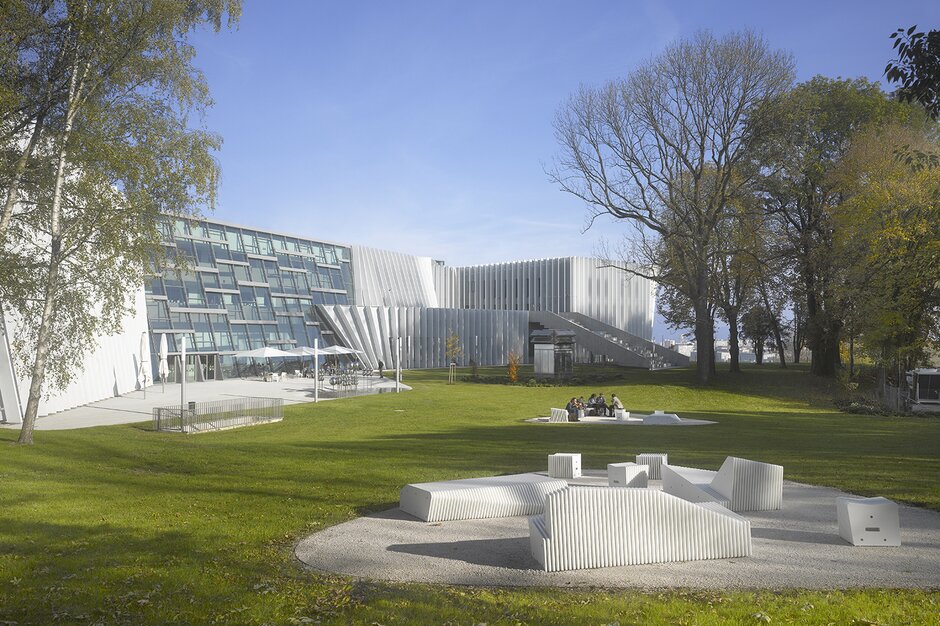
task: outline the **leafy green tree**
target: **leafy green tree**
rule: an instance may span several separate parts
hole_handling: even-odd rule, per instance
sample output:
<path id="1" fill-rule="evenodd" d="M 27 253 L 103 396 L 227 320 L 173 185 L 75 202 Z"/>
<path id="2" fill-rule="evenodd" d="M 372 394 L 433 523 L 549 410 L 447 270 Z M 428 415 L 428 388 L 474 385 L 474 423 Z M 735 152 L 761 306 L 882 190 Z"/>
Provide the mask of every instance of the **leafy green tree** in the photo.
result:
<path id="1" fill-rule="evenodd" d="M 793 79 L 793 61 L 787 53 L 770 50 L 761 38 L 750 32 L 732 33 L 719 40 L 706 31 L 670 46 L 661 54 L 623 78 L 598 89 L 582 88 L 559 113 L 554 127 L 563 152 L 550 176 L 563 190 L 583 200 L 593 219 L 607 215 L 630 222 L 639 240 L 622 267 L 680 289 L 692 305 L 697 348 L 697 376 L 699 384 L 709 383 L 713 359 L 713 312 L 709 310 L 712 286 L 710 254 L 728 202 L 753 175 L 739 171 L 749 160 L 751 150 L 770 129 L 755 113 L 760 105 L 785 93 Z M 651 258 L 648 253 L 666 250 L 668 258 Z M 655 266 L 664 271 L 643 270 Z"/>
<path id="2" fill-rule="evenodd" d="M 767 174 L 761 184 L 765 196 L 766 210 L 799 278 L 799 289 L 805 296 L 806 342 L 812 353 L 811 371 L 818 375 L 833 376 L 840 363 L 839 345 L 842 327 L 841 311 L 835 292 L 842 264 L 834 262 L 832 210 L 841 202 L 842 195 L 829 176 L 848 149 L 855 133 L 871 125 L 913 119 L 921 114 L 913 107 L 889 99 L 877 86 L 864 79 L 840 80 L 817 77 L 796 87 L 785 96 L 770 104 L 761 114 L 768 121 L 773 119 L 777 132 L 760 153 L 759 160 Z"/>
<path id="3" fill-rule="evenodd" d="M 907 29 L 900 28 L 889 36 L 894 40 L 893 48 L 898 51 L 898 59 L 887 64 L 884 73 L 889 82 L 900 84 L 895 95 L 904 102 L 919 102 L 933 119 L 940 117 L 940 29 L 927 32 L 915 32 L 918 26 L 914 25 Z"/>
<path id="4" fill-rule="evenodd" d="M 220 147 L 220 139 L 194 124 L 211 102 L 203 75 L 191 65 L 195 53 L 186 37 L 205 24 L 218 30 L 226 18 L 231 25 L 240 16 L 239 0 L 115 0 L 55 1 L 23 0 L 13 4 L 20 19 L 31 24 L 31 35 L 12 47 L 19 57 L 3 65 L 29 68 L 28 78 L 17 91 L 16 106 L 3 111 L 4 130 L 20 128 L 4 146 L 32 150 L 20 172 L 23 153 L 4 162 L 5 192 L 3 254 L 17 270 L 0 279 L 0 299 L 24 331 L 15 346 L 16 359 L 32 377 L 19 443 L 30 443 L 46 377 L 58 385 L 66 384 L 95 335 L 115 330 L 128 307 L 129 293 L 140 284 L 150 261 L 161 253 L 159 229 L 165 213 L 186 214 L 212 205 L 219 171 L 212 153 Z"/>
<path id="5" fill-rule="evenodd" d="M 835 254 L 846 267 L 838 291 L 847 309 L 846 316 L 853 328 L 852 338 L 859 336 L 866 349 L 879 363 L 907 368 L 924 358 L 928 348 L 936 346 L 940 327 L 940 181 L 933 170 L 912 169 L 895 157 L 898 146 L 911 146 L 922 151 L 937 151 L 937 127 L 932 124 L 925 126 L 895 124 L 859 133 L 831 177 L 845 199 L 833 210 Z"/>

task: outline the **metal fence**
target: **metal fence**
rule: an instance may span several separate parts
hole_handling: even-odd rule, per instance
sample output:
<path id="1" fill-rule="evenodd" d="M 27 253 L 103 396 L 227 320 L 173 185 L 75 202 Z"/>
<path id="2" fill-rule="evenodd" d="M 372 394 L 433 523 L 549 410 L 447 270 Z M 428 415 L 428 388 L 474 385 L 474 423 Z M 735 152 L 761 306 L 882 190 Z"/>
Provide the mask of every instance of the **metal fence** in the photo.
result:
<path id="1" fill-rule="evenodd" d="M 157 407 L 153 409 L 153 430 L 160 431 L 194 433 L 226 429 L 280 420 L 283 418 L 283 398 L 274 398 L 245 397 L 232 399 L 206 402 L 189 402 L 187 408 L 181 410 L 181 406 Z"/>

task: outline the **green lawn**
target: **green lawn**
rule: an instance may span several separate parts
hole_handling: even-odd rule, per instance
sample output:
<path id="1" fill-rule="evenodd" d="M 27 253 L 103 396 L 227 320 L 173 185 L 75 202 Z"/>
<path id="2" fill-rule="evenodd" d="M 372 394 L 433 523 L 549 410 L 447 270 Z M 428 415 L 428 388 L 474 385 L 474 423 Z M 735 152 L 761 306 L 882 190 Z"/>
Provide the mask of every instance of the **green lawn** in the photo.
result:
<path id="1" fill-rule="evenodd" d="M 415 391 L 288 407 L 283 423 L 190 436 L 150 433 L 148 424 L 36 433 L 35 447 L 12 447 L 17 432 L 0 429 L 0 623 L 376 623 L 487 624 L 732 623 L 936 623 L 940 593 L 888 590 L 812 592 L 786 591 L 725 592 L 492 589 L 368 583 L 304 572 L 292 558 L 292 544 L 310 532 L 371 512 L 396 506 L 399 489 L 406 483 L 543 469 L 548 453 L 561 450 L 581 451 L 585 468 L 599 468 L 642 451 L 667 450 L 673 463 L 716 469 L 728 453 L 782 464 L 789 479 L 891 498 L 940 511 L 940 419 L 849 416 L 833 410 L 827 389 L 804 370 L 749 369 L 741 376 L 722 373 L 713 389 L 695 389 L 691 371 L 623 371 L 619 380 L 589 387 L 537 388 L 462 383 L 447 386 L 445 371 L 410 372 L 405 379 Z M 719 425 L 691 428 L 651 428 L 530 424 L 521 421 L 562 405 L 571 396 L 615 391 L 633 412 L 667 409 L 686 417 L 719 420 Z"/>

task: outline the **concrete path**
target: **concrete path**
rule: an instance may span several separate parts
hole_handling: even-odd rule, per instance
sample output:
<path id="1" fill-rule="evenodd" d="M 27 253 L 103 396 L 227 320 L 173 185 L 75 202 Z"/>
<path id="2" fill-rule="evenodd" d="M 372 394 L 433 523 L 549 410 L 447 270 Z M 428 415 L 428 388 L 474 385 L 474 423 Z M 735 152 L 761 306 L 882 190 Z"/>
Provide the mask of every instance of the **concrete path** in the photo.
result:
<path id="1" fill-rule="evenodd" d="M 296 557 L 310 569 L 368 579 L 484 586 L 526 586 L 725 589 L 738 588 L 940 588 L 940 513 L 906 506 L 900 507 L 902 546 L 893 548 L 856 548 L 840 539 L 836 522 L 835 497 L 848 494 L 832 489 L 785 482 L 783 510 L 744 514 L 752 523 L 753 556 L 745 558 L 631 566 L 551 573 L 540 571 L 530 552 L 526 517 L 434 523 L 427 523 L 393 509 L 337 525 L 303 539 L 295 548 Z M 588 477 L 579 484 L 607 484 L 596 477 Z M 652 488 L 660 488 L 659 480 L 651 482 Z"/>
<path id="2" fill-rule="evenodd" d="M 62 430 L 148 421 L 152 419 L 152 408 L 161 406 L 180 405 L 180 384 L 163 384 L 157 383 L 143 391 L 137 391 L 43 417 L 37 418 L 36 430 Z M 186 402 L 201 402 L 246 397 L 282 398 L 286 404 L 314 402 L 313 379 L 296 378 L 278 382 L 266 382 L 250 379 L 230 379 L 186 384 Z M 362 382 L 358 391 L 346 391 L 321 388 L 319 394 L 321 401 L 381 392 L 394 392 L 394 382 L 385 378 L 373 377 Z M 20 429 L 20 424 L 0 424 L 4 428 Z M 403 391 L 411 388 L 402 384 Z"/>

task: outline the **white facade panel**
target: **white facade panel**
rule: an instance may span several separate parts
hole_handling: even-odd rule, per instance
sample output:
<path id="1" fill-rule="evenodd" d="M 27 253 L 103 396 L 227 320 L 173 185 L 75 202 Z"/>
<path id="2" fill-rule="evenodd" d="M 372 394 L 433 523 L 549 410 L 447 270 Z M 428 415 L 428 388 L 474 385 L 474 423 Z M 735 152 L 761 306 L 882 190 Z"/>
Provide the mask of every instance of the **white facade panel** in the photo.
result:
<path id="1" fill-rule="evenodd" d="M 65 389 L 44 388 L 44 397 L 39 404 L 38 415 L 43 416 L 130 392 L 140 388 L 138 380 L 141 362 L 140 348 L 141 338 L 148 331 L 144 290 L 142 286 L 134 295 L 135 311 L 124 319 L 121 331 L 114 335 L 96 337 L 97 347 L 85 357 L 75 376 Z M 6 384 L 2 391 L 7 420 L 11 423 L 19 423 L 28 398 L 30 382 L 28 372 L 16 371 L 15 376 L 19 399 L 14 399 Z M 152 384 L 152 377 L 149 339 L 146 343 L 143 364 L 148 384 Z M 12 372 L 0 367 L 0 377 L 8 377 Z M 8 330 L 15 335 L 16 329 L 8 319 Z"/>

